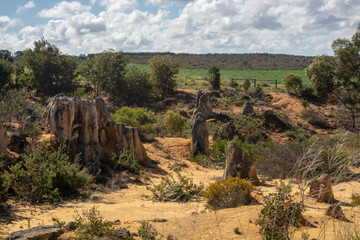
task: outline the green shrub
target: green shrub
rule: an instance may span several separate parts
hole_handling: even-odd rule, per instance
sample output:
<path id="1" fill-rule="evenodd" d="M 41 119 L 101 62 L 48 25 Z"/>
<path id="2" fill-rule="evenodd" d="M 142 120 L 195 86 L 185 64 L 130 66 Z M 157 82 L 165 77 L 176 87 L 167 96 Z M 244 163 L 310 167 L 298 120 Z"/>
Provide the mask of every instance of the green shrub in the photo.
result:
<path id="1" fill-rule="evenodd" d="M 118 165 L 122 168 L 124 168 L 136 174 L 139 174 L 140 172 L 140 167 L 137 161 L 136 156 L 136 149 L 131 149 L 133 150 L 125 150 L 122 152 L 120 154 L 117 159 L 118 159 Z"/>
<path id="2" fill-rule="evenodd" d="M 138 230 L 138 236 L 143 240 L 158 240 L 162 239 L 162 235 L 158 236 L 159 234 L 159 233 L 153 226 L 149 221 L 141 221 L 141 225 L 139 229 Z"/>
<path id="3" fill-rule="evenodd" d="M 243 86 L 245 92 L 247 92 L 249 89 L 251 85 L 250 80 L 249 79 L 245 79 L 242 86 Z"/>
<path id="4" fill-rule="evenodd" d="M 208 82 L 210 83 L 211 89 L 215 90 L 219 90 L 220 88 L 220 75 L 219 68 L 215 66 L 213 66 L 209 69 L 208 74 L 209 75 Z"/>
<path id="5" fill-rule="evenodd" d="M 290 74 L 285 75 L 283 79 L 283 82 L 287 91 L 287 92 L 292 93 L 300 93 L 300 92 L 302 88 L 302 80 L 300 75 L 292 73 L 288 73 Z"/>
<path id="6" fill-rule="evenodd" d="M 256 188 L 252 184 L 244 179 L 230 177 L 226 180 L 222 180 L 216 181 L 208 186 L 205 191 L 203 195 L 207 202 L 207 207 L 210 209 L 215 210 L 227 208 L 237 207 L 251 202 L 251 197 L 250 192 Z"/>
<path id="7" fill-rule="evenodd" d="M 95 207 L 91 207 L 88 211 L 84 211 L 82 215 L 78 214 L 75 217 L 75 223 L 76 229 L 74 237 L 70 237 L 70 239 L 79 240 L 88 240 L 96 238 L 107 237 L 111 239 L 115 238 L 116 234 L 114 230 L 113 225 L 110 221 L 103 220 L 99 212 Z"/>
<path id="8" fill-rule="evenodd" d="M 0 59 L 0 89 L 2 89 L 5 85 L 9 85 L 11 82 L 11 74 L 14 72 L 12 64 L 10 62 Z"/>
<path id="9" fill-rule="evenodd" d="M 260 226 L 259 234 L 265 239 L 276 239 L 280 240 L 282 239 L 286 240 L 290 239 L 290 227 L 294 226 L 298 228 L 301 226 L 299 222 L 301 218 L 299 218 L 300 214 L 304 211 L 304 206 L 300 203 L 294 202 L 290 194 L 291 190 L 291 186 L 283 183 L 276 188 L 277 192 L 269 194 L 268 196 L 264 197 L 264 206 L 259 215 L 257 220 L 256 220 L 255 224 Z"/>
<path id="10" fill-rule="evenodd" d="M 5 188 L 12 188 L 19 197 L 34 203 L 44 200 L 58 200 L 69 196 L 70 195 L 78 193 L 80 189 L 85 189 L 87 185 L 91 182 L 92 178 L 88 173 L 86 168 L 81 169 L 80 165 L 77 162 L 71 163 L 68 156 L 64 152 L 63 146 L 54 152 L 49 151 L 45 143 L 41 143 L 33 153 L 25 154 L 21 155 L 22 159 L 14 165 L 9 167 L 9 171 L 5 171 L 2 177 Z"/>
<path id="11" fill-rule="evenodd" d="M 147 186 L 147 189 L 151 191 L 153 195 L 147 195 L 146 197 L 151 199 L 154 201 L 161 201 L 165 202 L 169 201 L 186 202 L 192 199 L 201 195 L 203 189 L 203 185 L 199 185 L 194 184 L 192 179 L 181 175 L 180 173 L 177 173 L 177 180 L 170 174 L 161 178 L 161 182 L 158 184 L 152 184 L 151 186 Z"/>
<path id="12" fill-rule="evenodd" d="M 139 135 L 141 140 L 144 141 L 148 140 L 153 138 L 156 131 L 154 125 L 153 125 L 156 121 L 155 117 L 155 113 L 151 111 L 144 108 L 133 108 L 125 106 L 120 109 L 119 109 L 113 114 L 112 115 L 112 120 L 113 120 L 117 123 L 123 123 L 129 126 L 133 126 L 138 128 L 139 130 Z"/>
<path id="13" fill-rule="evenodd" d="M 235 81 L 231 81 L 229 85 L 230 87 L 235 88 L 239 86 L 239 84 Z"/>
<path id="14" fill-rule="evenodd" d="M 165 115 L 165 126 L 168 132 L 182 134 L 184 127 L 185 127 L 186 119 L 183 117 L 178 113 L 176 113 L 170 110 L 168 110 Z"/>
<path id="15" fill-rule="evenodd" d="M 358 192 L 357 194 L 353 194 L 351 198 L 352 199 L 351 204 L 355 206 L 360 206 L 360 195 Z"/>

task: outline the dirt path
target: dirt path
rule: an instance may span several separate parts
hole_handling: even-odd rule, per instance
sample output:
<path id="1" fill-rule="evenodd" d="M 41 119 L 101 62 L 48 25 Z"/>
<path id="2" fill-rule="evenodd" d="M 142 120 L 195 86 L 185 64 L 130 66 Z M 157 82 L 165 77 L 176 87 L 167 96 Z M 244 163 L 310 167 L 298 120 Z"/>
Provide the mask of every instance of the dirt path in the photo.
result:
<path id="1" fill-rule="evenodd" d="M 261 239 L 255 221 L 262 207 L 262 204 L 214 211 L 205 210 L 204 201 L 194 201 L 187 203 L 169 203 L 153 202 L 142 196 L 150 194 L 145 185 L 128 184 L 128 188 L 115 190 L 97 191 L 92 194 L 90 198 L 84 201 L 74 201 L 53 205 L 30 206 L 18 204 L 12 204 L 12 215 L 5 217 L 0 217 L 0 238 L 4 238 L 11 232 L 35 226 L 53 224 L 52 218 L 56 217 L 66 222 L 73 220 L 75 215 L 94 206 L 98 208 L 104 218 L 113 221 L 118 220 L 116 227 L 126 228 L 135 233 L 143 220 L 152 220 L 156 218 L 162 218 L 168 220 L 164 222 L 151 222 L 155 227 L 165 238 L 169 235 L 182 239 Z M 145 175 L 150 177 L 154 181 L 158 181 L 162 175 L 171 172 L 170 168 L 176 163 L 182 166 L 181 173 L 194 179 L 196 183 L 202 183 L 206 185 L 221 177 L 223 173 L 223 169 L 205 169 L 187 160 L 189 147 L 189 139 L 177 138 L 158 138 L 156 143 L 145 144 L 149 156 L 154 160 L 159 161 L 160 172 L 150 169 Z M 334 220 L 324 215 L 327 204 L 317 203 L 314 199 L 306 198 L 305 202 L 307 209 L 304 215 L 317 228 L 307 228 L 303 227 L 295 233 L 294 239 L 301 239 L 301 233 L 310 233 L 310 238 L 327 239 L 334 239 L 336 234 L 344 228 L 348 229 L 360 220 L 360 207 L 343 206 L 344 214 L 354 223 L 346 223 L 338 220 Z M 345 203 L 350 203 L 351 193 L 360 192 L 360 182 L 350 182 L 340 184 L 333 187 L 335 197 Z M 261 203 L 264 196 L 275 191 L 275 180 L 267 182 L 268 186 L 258 187 L 254 195 Z M 296 185 L 294 185 L 294 192 L 296 195 Z M 240 234 L 235 233 L 236 227 Z"/>

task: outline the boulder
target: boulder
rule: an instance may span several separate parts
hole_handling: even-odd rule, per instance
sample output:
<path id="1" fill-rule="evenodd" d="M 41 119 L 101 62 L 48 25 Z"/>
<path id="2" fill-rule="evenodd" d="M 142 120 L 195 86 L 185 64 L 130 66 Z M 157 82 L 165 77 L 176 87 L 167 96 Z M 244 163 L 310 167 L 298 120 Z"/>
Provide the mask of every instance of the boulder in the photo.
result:
<path id="1" fill-rule="evenodd" d="M 335 203 L 331 205 L 326 209 L 325 215 L 330 216 L 336 219 L 348 222 L 350 222 L 346 217 L 342 210 L 340 203 Z"/>
<path id="2" fill-rule="evenodd" d="M 40 226 L 25 230 L 18 231 L 11 233 L 7 238 L 6 236 L 5 240 L 53 240 L 58 239 L 58 237 L 62 235 L 65 232 L 58 226 L 53 225 L 51 226 Z"/>
<path id="3" fill-rule="evenodd" d="M 237 134 L 236 129 L 233 123 L 231 122 L 224 124 L 216 133 L 214 136 L 215 139 L 219 139 L 221 140 L 223 139 L 228 140 L 232 140 L 236 134 Z"/>
<path id="4" fill-rule="evenodd" d="M 310 182 L 310 187 L 309 196 L 315 198 L 320 202 L 329 203 L 334 203 L 335 201 L 334 196 L 332 191 L 331 180 L 331 176 L 328 174 L 323 174 L 317 179 Z"/>
<path id="5" fill-rule="evenodd" d="M 252 105 L 250 101 L 247 101 L 244 105 L 242 111 L 242 115 L 250 114 L 255 112 Z"/>
<path id="6" fill-rule="evenodd" d="M 192 145 L 191 156 L 194 157 L 199 154 L 202 154 L 209 155 L 209 144 L 208 133 L 205 116 L 198 112 L 193 123 L 192 130 Z"/>
<path id="7" fill-rule="evenodd" d="M 10 150 L 19 154 L 24 153 L 26 152 L 26 148 L 29 146 L 29 142 L 27 141 L 25 136 L 23 135 L 12 135 L 11 138 L 10 142 L 8 145 L 9 150 Z"/>
<path id="8" fill-rule="evenodd" d="M 230 177 L 236 177 L 244 179 L 250 179 L 250 178 L 256 181 L 256 182 L 260 182 L 257 176 L 256 168 L 254 159 L 251 159 L 250 155 L 246 153 L 234 142 L 232 142 L 229 146 L 226 153 L 226 163 L 224 175 L 224 179 L 228 179 Z"/>

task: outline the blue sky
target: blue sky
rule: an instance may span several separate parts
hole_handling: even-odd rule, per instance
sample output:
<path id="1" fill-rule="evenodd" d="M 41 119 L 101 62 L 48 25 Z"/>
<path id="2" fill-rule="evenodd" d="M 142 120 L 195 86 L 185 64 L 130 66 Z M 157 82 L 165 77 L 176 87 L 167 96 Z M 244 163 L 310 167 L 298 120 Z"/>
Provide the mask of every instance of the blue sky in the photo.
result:
<path id="1" fill-rule="evenodd" d="M 360 20 L 360 1 L 356 0 L 199 0 L 89 0 L 68 1 L 18 0 L 7 1 L 1 0 L 0 17 L 0 49 L 7 49 L 13 52 L 33 47 L 33 42 L 43 37 L 53 44 L 58 46 L 62 52 L 70 54 L 91 53 L 112 49 L 119 51 L 139 52 L 144 51 L 202 53 L 278 53 L 315 56 L 325 54 L 332 55 L 331 44 L 334 39 L 342 37 L 349 38 L 353 35 Z"/>

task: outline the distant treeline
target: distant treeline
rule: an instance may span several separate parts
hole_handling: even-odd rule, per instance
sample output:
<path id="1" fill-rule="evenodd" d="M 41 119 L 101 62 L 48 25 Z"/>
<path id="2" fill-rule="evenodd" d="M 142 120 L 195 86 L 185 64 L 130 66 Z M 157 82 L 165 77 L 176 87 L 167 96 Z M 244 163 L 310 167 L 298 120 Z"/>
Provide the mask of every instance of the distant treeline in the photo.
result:
<path id="1" fill-rule="evenodd" d="M 123 54 L 128 58 L 131 63 L 143 64 L 147 64 L 151 58 L 157 55 L 171 55 L 179 64 L 181 68 L 202 68 L 207 69 L 213 66 L 216 66 L 222 69 L 265 70 L 302 70 L 309 66 L 315 57 L 304 56 L 300 56 L 281 54 L 256 53 L 252 54 L 194 54 L 162 52 L 164 53 L 141 52 L 131 53 L 127 52 Z"/>

